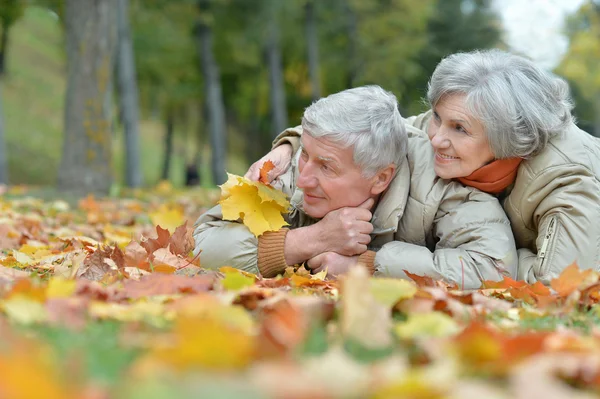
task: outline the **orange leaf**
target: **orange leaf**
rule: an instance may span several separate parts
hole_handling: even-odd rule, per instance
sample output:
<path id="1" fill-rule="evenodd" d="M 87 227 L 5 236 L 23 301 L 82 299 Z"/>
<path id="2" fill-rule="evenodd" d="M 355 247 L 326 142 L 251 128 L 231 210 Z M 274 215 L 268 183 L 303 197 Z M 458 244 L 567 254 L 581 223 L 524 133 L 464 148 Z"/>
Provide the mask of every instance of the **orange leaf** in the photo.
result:
<path id="1" fill-rule="evenodd" d="M 268 172 L 269 172 L 275 168 L 275 166 L 271 160 L 266 160 L 268 161 L 264 162 L 260 170 L 260 176 L 259 181 L 265 184 L 269 185 Z"/>
<path id="2" fill-rule="evenodd" d="M 598 275 L 592 270 L 580 270 L 577 264 L 575 262 L 563 270 L 563 271 L 558 278 L 553 279 L 551 282 L 551 287 L 556 291 L 559 296 L 565 297 L 581 287 L 585 283 L 593 284 L 598 280 Z"/>

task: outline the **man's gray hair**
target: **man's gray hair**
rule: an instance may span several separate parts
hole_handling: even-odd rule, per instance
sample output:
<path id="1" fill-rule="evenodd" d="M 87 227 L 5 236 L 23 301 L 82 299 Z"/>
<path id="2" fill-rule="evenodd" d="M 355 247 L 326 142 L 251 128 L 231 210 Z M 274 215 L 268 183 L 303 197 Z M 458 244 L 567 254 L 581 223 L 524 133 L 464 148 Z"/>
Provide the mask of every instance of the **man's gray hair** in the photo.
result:
<path id="1" fill-rule="evenodd" d="M 467 111 L 483 125 L 492 150 L 496 158 L 527 157 L 535 155 L 544 149 L 550 139 L 565 130 L 573 121 L 571 113 L 573 106 L 567 83 L 555 75 L 542 69 L 526 58 L 495 49 L 452 54 L 441 61 L 436 68 L 429 82 L 427 98 L 432 109 L 445 95 L 465 94 Z"/>
<path id="2" fill-rule="evenodd" d="M 305 110 L 302 120 L 302 125 L 304 133 L 316 138 L 323 138 L 340 145 L 344 148 L 352 147 L 354 152 L 354 162 L 363 172 L 366 177 L 372 177 L 381 169 L 391 164 L 398 166 L 406 154 L 407 136 L 405 125 L 399 111 L 396 96 L 378 86 L 373 85 L 354 88 L 330 95 L 315 102 Z"/>

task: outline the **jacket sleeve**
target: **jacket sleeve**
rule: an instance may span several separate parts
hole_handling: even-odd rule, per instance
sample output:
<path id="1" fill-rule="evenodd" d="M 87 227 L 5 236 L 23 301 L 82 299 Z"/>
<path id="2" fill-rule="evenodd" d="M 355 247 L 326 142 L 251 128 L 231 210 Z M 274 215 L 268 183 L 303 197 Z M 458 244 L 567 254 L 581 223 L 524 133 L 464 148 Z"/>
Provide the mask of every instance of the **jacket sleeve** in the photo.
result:
<path id="1" fill-rule="evenodd" d="M 432 113 L 430 109 L 429 111 L 423 113 L 416 116 L 411 116 L 407 118 L 404 119 L 405 123 L 425 132 L 427 130 L 427 126 L 431 117 Z"/>
<path id="2" fill-rule="evenodd" d="M 217 205 L 198 218 L 193 234 L 195 242 L 194 255 L 200 254 L 200 262 L 202 267 L 209 269 L 218 269 L 223 266 L 229 266 L 255 274 L 259 274 L 258 265 L 258 239 L 242 223 L 222 220 L 221 206 Z"/>
<path id="3" fill-rule="evenodd" d="M 484 280 L 500 280 L 505 276 L 515 277 L 517 268 L 517 256 L 515 243 L 508 219 L 497 200 L 486 194 L 472 191 L 465 201 L 455 204 L 450 201 L 446 204 L 442 203 L 434 222 L 434 233 L 438 240 L 433 251 L 426 247 L 405 242 L 396 241 L 385 244 L 376 255 L 375 262 L 376 274 L 385 274 L 396 277 L 406 278 L 404 269 L 414 274 L 423 275 L 456 283 L 460 289 L 475 289 L 480 288 Z"/>
<path id="4" fill-rule="evenodd" d="M 545 182 L 541 184 L 526 184 L 522 194 L 516 198 L 510 198 L 510 206 L 520 209 L 535 206 L 532 228 L 538 231 L 536 242 L 537 253 L 527 249 L 519 249 L 519 270 L 518 277 L 531 283 L 537 281 L 548 284 L 568 266 L 574 262 L 582 269 L 599 269 L 600 237 L 600 184 L 591 171 L 581 165 L 560 165 L 545 170 L 537 176 L 531 176 L 530 181 Z"/>
<path id="5" fill-rule="evenodd" d="M 295 127 L 289 128 L 280 133 L 274 140 L 272 144 L 272 149 L 273 149 L 283 144 L 291 144 L 293 149 L 292 153 L 295 154 L 300 147 L 301 141 L 300 143 L 300 138 L 302 134 L 302 126 L 297 126 Z"/>

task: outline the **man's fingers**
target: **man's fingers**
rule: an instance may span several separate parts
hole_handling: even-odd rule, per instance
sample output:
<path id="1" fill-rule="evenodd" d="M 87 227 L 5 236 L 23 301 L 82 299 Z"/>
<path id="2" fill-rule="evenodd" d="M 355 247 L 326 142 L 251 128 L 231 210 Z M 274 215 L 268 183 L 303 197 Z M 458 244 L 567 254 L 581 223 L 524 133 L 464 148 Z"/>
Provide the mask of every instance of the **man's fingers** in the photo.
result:
<path id="1" fill-rule="evenodd" d="M 320 254 L 308 260 L 306 263 L 309 268 L 314 270 L 319 268 L 322 266 L 325 254 Z"/>
<path id="2" fill-rule="evenodd" d="M 367 246 L 371 241 L 371 239 L 370 235 L 366 234 L 360 234 L 357 240 L 357 243 Z"/>
<path id="3" fill-rule="evenodd" d="M 365 221 L 360 220 L 355 222 L 356 224 L 356 229 L 360 234 L 364 234 L 368 235 L 372 233 L 373 229 L 373 226 L 371 222 Z"/>
<path id="4" fill-rule="evenodd" d="M 358 208 L 361 208 L 366 209 L 370 211 L 374 204 L 374 199 L 372 198 L 368 198 L 368 199 L 358 206 Z"/>
<path id="5" fill-rule="evenodd" d="M 259 165 L 258 165 L 260 161 L 258 161 L 251 165 L 251 166 L 248 170 L 244 176 L 246 178 L 252 181 L 258 181 L 260 173 L 260 169 Z"/>

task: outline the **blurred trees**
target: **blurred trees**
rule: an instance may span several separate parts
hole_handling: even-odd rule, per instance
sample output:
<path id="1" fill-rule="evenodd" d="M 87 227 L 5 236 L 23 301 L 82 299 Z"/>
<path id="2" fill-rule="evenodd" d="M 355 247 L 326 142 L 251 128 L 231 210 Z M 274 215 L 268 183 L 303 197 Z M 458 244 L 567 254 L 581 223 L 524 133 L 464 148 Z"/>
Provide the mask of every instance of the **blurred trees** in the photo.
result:
<path id="1" fill-rule="evenodd" d="M 215 0 L 198 0 L 198 8 L 200 12 L 195 29 L 205 89 L 205 107 L 210 136 L 211 150 L 211 165 L 214 184 L 223 184 L 227 179 L 225 171 L 226 134 L 225 107 L 223 101 L 221 77 L 218 64 L 215 58 L 213 48 L 213 28 L 218 22 L 215 17 Z"/>
<path id="2" fill-rule="evenodd" d="M 65 21 L 68 65 L 68 85 L 65 115 L 66 126 L 65 147 L 59 182 L 62 188 L 83 184 L 83 188 L 106 190 L 112 180 L 110 147 L 113 140 L 113 118 L 110 112 L 116 100 L 125 133 L 125 182 L 132 187 L 141 185 L 139 120 L 159 119 L 164 127 L 162 154 L 157 156 L 156 168 L 164 179 L 169 176 L 174 152 L 183 147 L 190 172 L 197 172 L 202 153 L 209 155 L 213 183 L 223 183 L 225 170 L 232 164 L 248 164 L 269 149 L 273 135 L 289 125 L 299 124 L 304 109 L 315 99 L 350 87 L 367 84 L 378 84 L 397 95 L 405 116 L 421 111 L 428 78 L 442 56 L 456 51 L 497 46 L 500 40 L 500 25 L 487 0 L 284 0 L 38 0 L 54 11 Z M 111 88 L 114 66 L 117 94 L 113 99 Z M 103 11 L 106 4 L 114 5 L 110 12 Z M 1 5 L 12 0 L 0 0 Z"/>
<path id="3" fill-rule="evenodd" d="M 130 31 L 129 6 L 129 0 L 117 0 L 117 56 L 116 63 L 117 87 L 119 95 L 119 111 L 120 119 L 123 125 L 125 140 L 125 176 L 126 184 L 130 187 L 140 187 L 142 183 L 142 174 L 140 160 L 139 121 L 139 113 L 138 90 L 132 39 Z"/>
<path id="4" fill-rule="evenodd" d="M 19 0 L 0 0 L 0 29 L 1 27 L 0 36 L 0 78 L 6 73 L 6 60 L 9 43 L 9 34 L 12 26 L 23 13 L 25 5 L 23 1 Z"/>
<path id="5" fill-rule="evenodd" d="M 589 0 L 580 7 L 582 8 L 568 20 L 566 31 L 569 39 L 569 48 L 562 61 L 555 71 L 563 76 L 570 82 L 572 95 L 576 103 L 575 113 L 579 120 L 580 127 L 600 138 L 600 66 L 598 62 L 598 56 L 600 52 L 600 5 L 593 1 Z"/>
<path id="6" fill-rule="evenodd" d="M 112 183 L 112 145 L 111 124 L 113 63 L 116 43 L 116 17 L 114 13 L 116 6 L 116 0 L 66 0 L 65 9 L 66 42 L 67 64 L 67 87 L 65 103 L 65 133 L 62 159 L 59 171 L 58 184 L 60 189 L 73 192 L 90 192 L 107 193 Z"/>
<path id="7" fill-rule="evenodd" d="M 434 12 L 427 23 L 426 36 L 426 45 L 420 50 L 417 60 L 419 71 L 407 88 L 402 104 L 407 116 L 421 112 L 419 100 L 426 97 L 427 84 L 437 65 L 442 58 L 453 53 L 501 46 L 502 27 L 499 17 L 492 8 L 492 0 L 439 0 Z"/>

